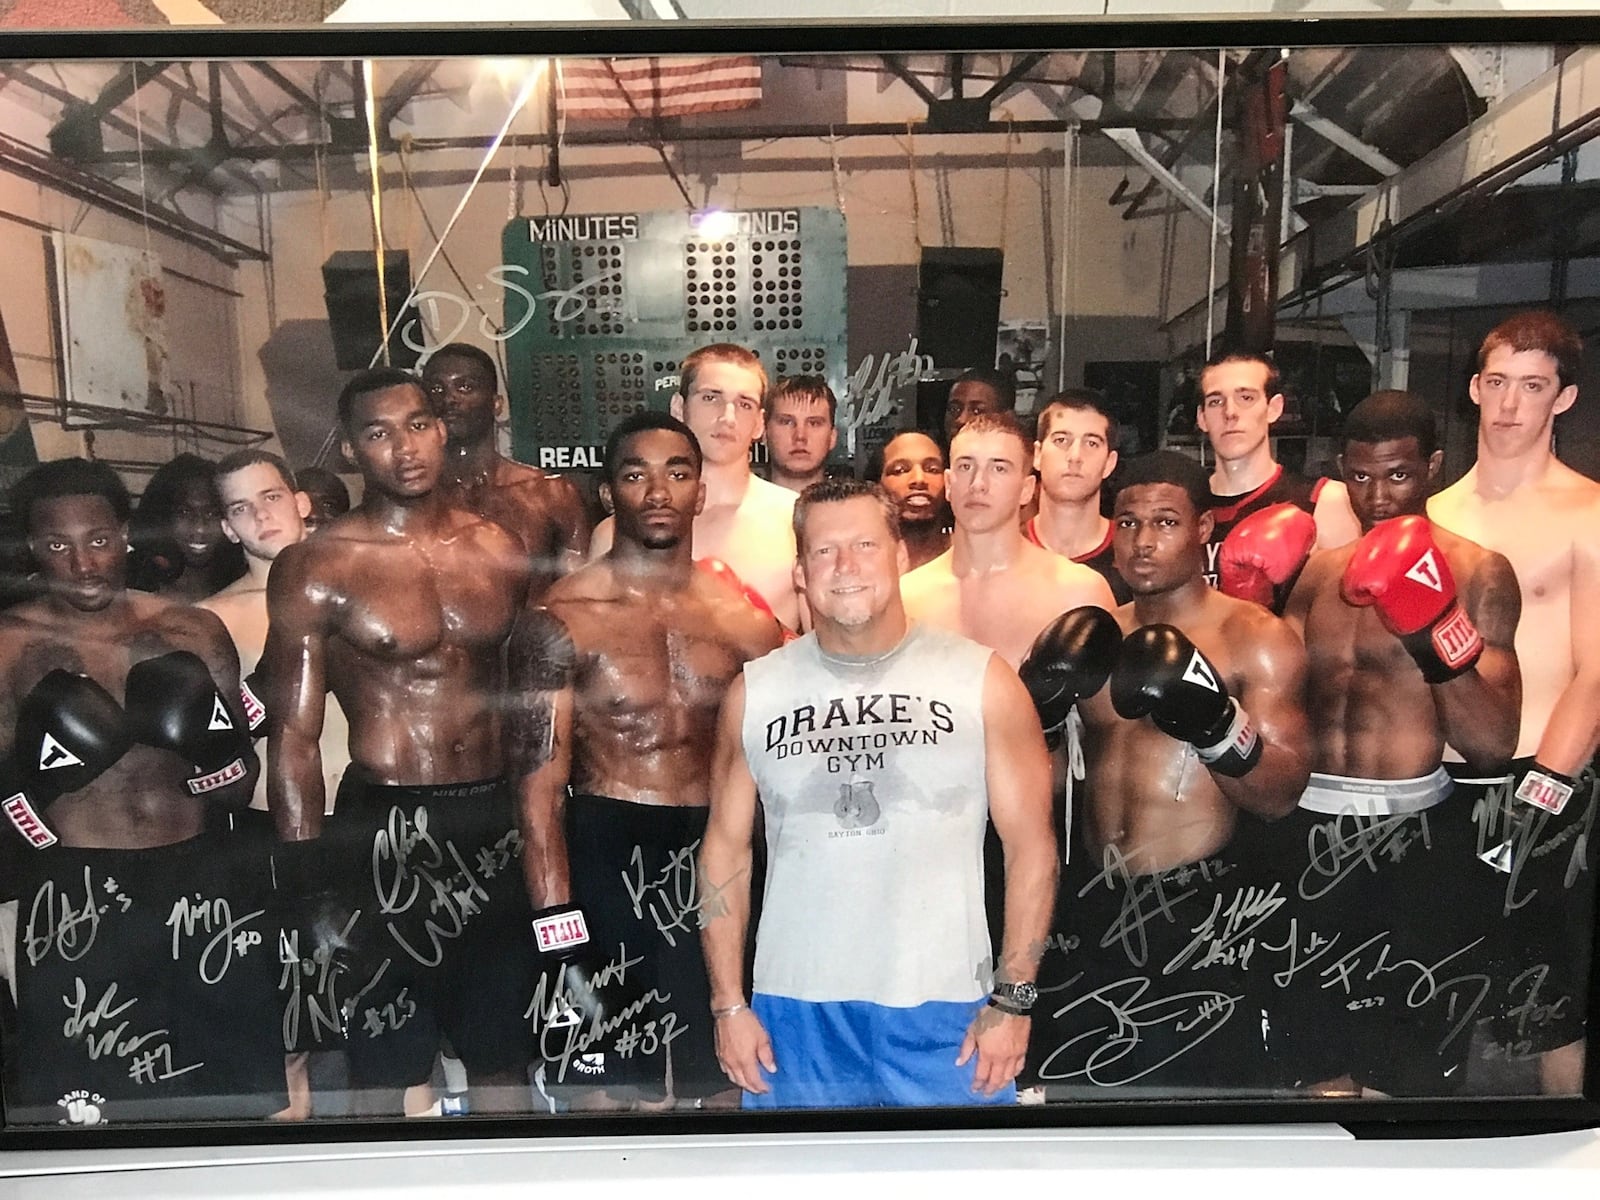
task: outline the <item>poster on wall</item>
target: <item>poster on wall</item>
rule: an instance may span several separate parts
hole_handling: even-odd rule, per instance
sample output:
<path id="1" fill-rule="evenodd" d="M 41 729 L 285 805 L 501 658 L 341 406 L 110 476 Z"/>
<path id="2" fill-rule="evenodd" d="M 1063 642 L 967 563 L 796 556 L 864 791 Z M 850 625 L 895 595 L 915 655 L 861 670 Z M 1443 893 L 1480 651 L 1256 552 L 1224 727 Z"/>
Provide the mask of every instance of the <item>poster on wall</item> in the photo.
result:
<path id="1" fill-rule="evenodd" d="M 1579 219 L 1600 91 L 1600 50 L 1548 34 L 1481 56 L 1406 32 L 1393 43 L 1285 26 L 1281 46 L 1190 44 L 1176 25 L 1142 48 L 1068 53 L 1098 28 L 953 27 L 936 54 L 910 30 L 752 30 L 735 108 L 694 105 L 705 76 L 635 30 L 607 57 L 564 34 L 519 60 L 520 30 L 436 49 L 349 30 L 266 62 L 243 34 L 225 59 L 147 67 L 11 41 L 0 123 L 38 188 L 96 208 L 95 237 L 51 227 L 53 273 L 17 274 L 29 354 L 58 368 L 58 395 L 28 406 L 46 461 L 15 472 L 6 507 L 25 552 L 0 607 L 0 901 L 16 913 L 0 1005 L 0 1140 L 62 1145 L 129 1128 L 180 1141 L 195 1131 L 475 1129 L 584 1133 L 597 1112 L 678 1131 L 776 1129 L 805 1109 L 844 1129 L 956 1110 L 974 1126 L 1130 1119 L 1397 1120 L 1510 1101 L 1532 1116 L 1595 1115 L 1587 1036 L 1595 925 L 1597 642 L 1582 617 L 1600 598 L 1600 487 L 1591 461 L 1600 239 Z M 238 337 L 203 349 L 326 442 L 299 462 L 216 424 L 220 452 L 170 433 L 122 453 L 163 404 L 168 338 L 200 338 L 164 301 L 166 274 L 205 288 Z M 922 295 L 886 296 L 930 251 L 1004 247 L 996 360 L 934 366 Z M 418 352 L 416 368 L 375 360 L 311 395 L 312 366 L 268 352 L 354 315 Z M 1234 337 L 1229 237 L 1249 227 L 1251 338 Z M 1295 132 L 1263 171 L 1258 113 L 1263 78 Z M 329 314 L 319 269 L 335 253 L 369 260 Z M 581 90 L 612 73 L 637 113 L 595 115 Z M 849 320 L 871 271 L 882 318 Z M 404 252 L 409 296 L 377 268 Z"/>

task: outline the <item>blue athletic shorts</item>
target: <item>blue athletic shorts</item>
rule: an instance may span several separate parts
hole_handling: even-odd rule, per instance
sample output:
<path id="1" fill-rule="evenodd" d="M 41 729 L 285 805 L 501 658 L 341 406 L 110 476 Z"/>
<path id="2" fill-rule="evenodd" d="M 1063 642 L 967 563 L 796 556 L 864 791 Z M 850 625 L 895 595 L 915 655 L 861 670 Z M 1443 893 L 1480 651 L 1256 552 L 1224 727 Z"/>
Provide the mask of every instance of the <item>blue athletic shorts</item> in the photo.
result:
<path id="1" fill-rule="evenodd" d="M 779 1071 L 762 1073 L 770 1089 L 766 1094 L 742 1093 L 743 1108 L 752 1109 L 846 1107 L 999 1105 L 1016 1103 L 1015 1085 L 1009 1083 L 990 1096 L 971 1090 L 976 1070 L 976 1054 L 961 1068 L 955 1065 L 966 1030 L 985 1002 L 929 1002 L 909 1008 L 889 1007 L 862 1001 L 810 1002 L 756 993 L 751 1006 L 769 1034 Z"/>

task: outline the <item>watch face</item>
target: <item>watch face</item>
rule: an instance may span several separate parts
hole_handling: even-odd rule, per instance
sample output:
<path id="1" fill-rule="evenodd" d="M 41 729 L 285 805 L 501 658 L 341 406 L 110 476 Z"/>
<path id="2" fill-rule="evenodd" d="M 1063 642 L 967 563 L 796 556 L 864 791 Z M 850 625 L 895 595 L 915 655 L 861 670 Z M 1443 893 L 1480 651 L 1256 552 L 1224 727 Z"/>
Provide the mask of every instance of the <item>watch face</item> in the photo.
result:
<path id="1" fill-rule="evenodd" d="M 1036 1003 L 1039 994 L 1036 985 L 1030 982 L 1020 982 L 1018 983 L 1000 983 L 995 986 L 995 993 L 1009 1003 L 1023 1009 L 1029 1008 Z"/>

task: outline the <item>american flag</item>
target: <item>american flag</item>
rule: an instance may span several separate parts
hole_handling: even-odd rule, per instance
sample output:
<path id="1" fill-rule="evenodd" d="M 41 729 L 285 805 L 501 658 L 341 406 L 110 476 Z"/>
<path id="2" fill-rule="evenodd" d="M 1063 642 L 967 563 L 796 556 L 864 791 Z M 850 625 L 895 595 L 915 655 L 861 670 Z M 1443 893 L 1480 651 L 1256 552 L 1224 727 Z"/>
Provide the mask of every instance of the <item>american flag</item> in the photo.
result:
<path id="1" fill-rule="evenodd" d="M 562 65 L 560 100 L 565 117 L 581 119 L 622 119 L 668 117 L 755 107 L 761 100 L 761 67 L 757 58 L 750 56 L 728 57 L 661 57 L 567 61 Z"/>

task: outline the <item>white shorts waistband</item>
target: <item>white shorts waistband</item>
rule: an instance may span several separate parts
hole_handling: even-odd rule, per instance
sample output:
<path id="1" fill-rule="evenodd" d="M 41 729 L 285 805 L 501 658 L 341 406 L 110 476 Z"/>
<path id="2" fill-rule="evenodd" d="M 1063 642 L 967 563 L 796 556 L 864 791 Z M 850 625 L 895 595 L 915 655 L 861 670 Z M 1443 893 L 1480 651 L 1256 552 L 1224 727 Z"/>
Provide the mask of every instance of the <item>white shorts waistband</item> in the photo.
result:
<path id="1" fill-rule="evenodd" d="M 1309 784 L 1298 805 L 1301 809 L 1330 815 L 1349 814 L 1367 816 L 1401 815 L 1424 811 L 1442 802 L 1452 791 L 1454 783 L 1445 767 L 1441 766 L 1429 775 L 1402 780 L 1377 780 L 1312 773 Z"/>

